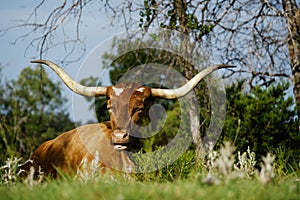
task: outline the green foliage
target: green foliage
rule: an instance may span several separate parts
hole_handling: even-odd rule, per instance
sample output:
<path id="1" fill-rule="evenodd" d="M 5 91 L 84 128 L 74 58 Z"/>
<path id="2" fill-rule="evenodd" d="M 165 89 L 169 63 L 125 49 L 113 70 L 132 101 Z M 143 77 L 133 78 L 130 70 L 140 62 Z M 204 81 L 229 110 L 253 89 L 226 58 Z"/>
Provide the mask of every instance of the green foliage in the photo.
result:
<path id="1" fill-rule="evenodd" d="M 69 129 L 74 126 L 66 110 L 63 105 L 66 100 L 61 94 L 60 84 L 52 82 L 44 71 L 37 68 L 33 69 L 28 67 L 23 69 L 17 80 L 11 80 L 0 84 L 1 94 L 0 100 L 1 108 L 1 126 L 0 133 L 1 137 L 0 156 L 4 160 L 5 157 L 14 155 L 28 157 L 33 150 L 44 141 L 53 138 L 63 131 Z M 40 75 L 42 75 L 42 84 L 41 82 Z M 41 89 L 41 83 L 43 86 Z"/>
<path id="2" fill-rule="evenodd" d="M 145 46 L 152 46 L 147 44 L 152 41 L 146 41 L 142 44 L 138 41 L 130 41 L 125 39 L 123 40 L 115 41 L 113 45 L 115 51 L 106 52 L 102 57 L 103 59 L 103 65 L 110 69 L 110 78 L 112 85 L 116 84 L 125 73 L 129 70 L 137 66 L 150 63 L 158 63 L 162 65 L 170 66 L 175 69 L 182 73 L 184 72 L 183 66 L 185 66 L 184 60 L 180 55 L 175 55 L 171 52 L 155 48 L 142 48 Z M 137 49 L 132 51 L 127 51 L 129 45 L 133 49 Z M 162 77 L 162 83 L 165 81 Z"/>
<path id="3" fill-rule="evenodd" d="M 137 181 L 146 182 L 153 181 L 158 182 L 173 181 L 183 179 L 185 179 L 189 177 L 191 173 L 193 173 L 196 167 L 195 162 L 196 164 L 195 155 L 195 151 L 189 150 L 180 155 L 177 160 L 172 163 L 164 163 L 169 161 L 168 156 L 172 156 L 179 152 L 168 152 L 164 154 L 160 154 L 159 152 L 153 152 L 155 153 L 143 156 L 143 152 L 142 151 L 139 158 L 135 160 L 140 171 L 147 171 L 150 169 L 154 169 L 153 164 L 157 167 L 164 166 L 155 171 L 151 172 L 143 173 L 132 174 L 130 177 Z"/>
<path id="4" fill-rule="evenodd" d="M 139 12 L 140 18 L 140 20 L 139 27 L 143 28 L 141 27 L 147 28 L 149 26 L 156 16 L 157 15 L 155 7 L 157 5 L 155 0 L 144 0 L 144 8 Z M 146 24 L 143 27 L 143 25 L 145 22 Z"/>
<path id="5" fill-rule="evenodd" d="M 168 7 L 164 8 L 166 13 L 164 16 L 164 20 L 160 23 L 160 27 L 169 29 L 174 30 L 188 31 L 190 33 L 194 33 L 196 39 L 200 39 L 204 36 L 210 33 L 215 27 L 214 23 L 208 24 L 210 23 L 204 24 L 202 19 L 199 20 L 195 13 L 188 10 L 187 5 L 188 3 L 184 1 L 179 1 L 177 2 L 173 1 Z M 140 18 L 139 23 L 139 27 L 147 29 L 152 23 L 158 15 L 157 10 L 157 4 L 155 0 L 144 0 L 144 7 L 139 11 Z M 176 6 L 180 6 L 180 11 L 176 8 L 175 4 L 179 4 Z"/>
<path id="6" fill-rule="evenodd" d="M 300 135 L 297 129 L 298 126 L 296 118 L 297 118 L 293 98 L 287 95 L 289 84 L 284 82 L 271 86 L 265 89 L 258 87 L 252 88 L 249 92 L 244 94 L 243 89 L 243 82 L 238 82 L 238 83 L 226 89 L 227 101 L 227 112 L 225 124 L 223 131 L 222 139 L 233 141 L 235 146 L 241 151 L 247 150 L 248 146 L 260 157 L 268 152 L 273 151 L 281 147 L 285 149 L 285 154 L 286 158 L 293 154 L 295 159 L 299 159 L 300 151 L 299 152 L 300 140 Z"/>

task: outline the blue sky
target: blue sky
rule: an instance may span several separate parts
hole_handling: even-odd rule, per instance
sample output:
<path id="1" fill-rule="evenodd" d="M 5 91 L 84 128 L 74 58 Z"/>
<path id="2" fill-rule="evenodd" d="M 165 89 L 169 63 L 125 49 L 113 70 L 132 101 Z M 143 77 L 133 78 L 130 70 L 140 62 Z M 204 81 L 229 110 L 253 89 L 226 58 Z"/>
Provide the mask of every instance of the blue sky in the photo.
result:
<path id="1" fill-rule="evenodd" d="M 67 66 L 62 66 L 71 76 L 77 80 L 94 75 L 92 71 L 95 66 L 88 70 L 83 69 L 86 64 L 82 66 L 83 63 L 91 64 L 88 62 L 95 59 L 91 58 L 91 51 L 104 52 L 106 47 L 108 47 L 113 35 L 122 32 L 121 28 L 117 28 L 110 25 L 110 19 L 105 12 L 99 12 L 99 8 L 92 6 L 87 9 L 84 18 L 84 23 L 81 30 L 81 35 L 85 38 L 86 52 L 82 58 L 77 62 Z M 20 40 L 16 43 L 14 43 L 15 39 L 21 35 L 26 29 L 17 28 L 5 33 L 6 34 L 1 33 L 0 38 L 1 45 L 0 48 L 0 63 L 3 68 L 2 73 L 6 79 L 16 79 L 23 68 L 29 66 L 33 66 L 29 61 L 38 57 L 38 50 L 31 48 L 25 53 L 26 48 L 32 39 L 29 38 L 24 40 Z M 41 0 L 11 0 L 9 1 L 2 1 L 0 9 L 0 29 L 4 29 L 11 26 L 16 25 L 18 20 L 27 18 L 34 8 Z M 74 111 L 81 114 L 76 116 L 75 120 L 80 120 L 84 122 L 94 118 L 94 114 L 92 111 L 88 111 L 88 105 L 82 96 L 74 95 L 64 86 L 62 86 L 64 95 L 68 97 L 71 100 L 66 105 L 72 117 L 74 115 Z M 54 60 L 60 60 L 65 54 L 63 47 L 59 47 L 44 56 L 44 59 Z M 51 5 L 46 6 L 41 8 L 38 17 L 42 18 L 48 15 L 51 10 Z M 50 69 L 45 69 L 54 81 L 60 81 Z M 84 76 L 77 76 L 78 71 L 84 72 Z M 103 72 L 99 72 L 101 76 L 108 76 Z M 71 98 L 76 98 L 73 102 Z M 108 81 L 107 77 L 103 78 Z M 98 62 L 101 62 L 98 57 Z"/>
<path id="2" fill-rule="evenodd" d="M 14 43 L 15 39 L 22 35 L 27 29 L 17 28 L 5 33 L 1 33 L 0 42 L 1 40 L 0 53 L 0 62 L 2 66 L 4 66 L 4 75 L 10 78 L 15 78 L 22 68 L 28 66 L 30 60 L 38 56 L 38 50 L 31 48 L 25 53 L 26 48 L 31 41 L 31 39 L 20 40 L 16 43 Z M 88 9 L 84 19 L 84 24 L 81 32 L 83 37 L 85 37 L 85 42 L 87 49 L 87 54 L 97 45 L 111 37 L 111 31 L 117 29 L 109 25 L 109 20 L 107 18 L 105 13 L 99 13 L 97 9 Z M 18 0 L 3 1 L 0 8 L 0 29 L 4 29 L 10 26 L 16 25 L 18 24 L 17 20 L 26 19 L 33 10 L 34 6 L 38 4 L 41 0 L 22 1 Z M 51 57 L 54 60 L 58 60 L 64 56 L 65 53 L 62 46 L 56 53 L 50 52 L 47 56 Z M 46 8 L 42 8 L 38 17 L 42 18 L 49 14 L 52 8 L 47 8 L 47 10 L 42 10 Z M 85 54 L 79 62 L 82 62 L 85 58 Z M 69 71 L 66 67 L 65 70 Z M 61 35 L 57 35 L 58 38 Z M 45 13 L 43 17 L 43 13 Z"/>

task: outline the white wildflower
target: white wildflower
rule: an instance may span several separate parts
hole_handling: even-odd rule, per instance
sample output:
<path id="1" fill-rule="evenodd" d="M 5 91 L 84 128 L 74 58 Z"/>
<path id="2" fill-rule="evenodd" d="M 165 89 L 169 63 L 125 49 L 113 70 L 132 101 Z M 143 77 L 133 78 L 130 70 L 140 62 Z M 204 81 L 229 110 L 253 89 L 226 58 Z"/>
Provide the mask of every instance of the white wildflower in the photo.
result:
<path id="1" fill-rule="evenodd" d="M 269 152 L 266 157 L 262 157 L 261 169 L 258 173 L 257 171 L 257 177 L 260 182 L 265 185 L 266 184 L 270 182 L 274 177 L 275 176 L 274 171 L 274 164 L 275 156 L 272 156 Z"/>

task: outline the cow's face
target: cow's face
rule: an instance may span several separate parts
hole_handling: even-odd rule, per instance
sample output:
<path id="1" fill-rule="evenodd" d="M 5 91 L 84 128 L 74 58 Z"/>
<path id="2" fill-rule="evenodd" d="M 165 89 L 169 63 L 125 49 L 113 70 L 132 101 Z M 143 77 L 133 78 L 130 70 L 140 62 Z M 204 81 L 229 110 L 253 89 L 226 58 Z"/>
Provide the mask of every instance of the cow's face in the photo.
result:
<path id="1" fill-rule="evenodd" d="M 128 144 L 130 141 L 132 132 L 136 131 L 138 126 L 142 126 L 150 120 L 148 115 L 149 109 L 153 103 L 153 98 L 151 95 L 151 88 L 144 86 L 139 86 L 135 84 L 118 84 L 120 85 L 112 86 L 108 87 L 107 94 L 107 106 L 110 116 L 111 125 L 113 132 L 112 136 L 111 141 L 114 145 L 115 149 L 120 150 L 126 149 Z"/>

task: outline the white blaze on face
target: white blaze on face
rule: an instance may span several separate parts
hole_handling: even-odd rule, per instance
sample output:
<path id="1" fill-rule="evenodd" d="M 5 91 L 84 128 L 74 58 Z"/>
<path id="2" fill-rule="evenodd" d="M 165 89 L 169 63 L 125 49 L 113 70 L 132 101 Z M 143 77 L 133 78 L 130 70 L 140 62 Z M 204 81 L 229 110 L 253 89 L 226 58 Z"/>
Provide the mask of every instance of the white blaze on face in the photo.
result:
<path id="1" fill-rule="evenodd" d="M 125 90 L 123 88 L 119 88 L 113 87 L 113 91 L 115 92 L 116 96 L 118 96 Z"/>
<path id="2" fill-rule="evenodd" d="M 142 88 L 137 89 L 137 91 L 142 93 L 143 92 L 145 88 L 144 87 L 140 87 Z"/>

